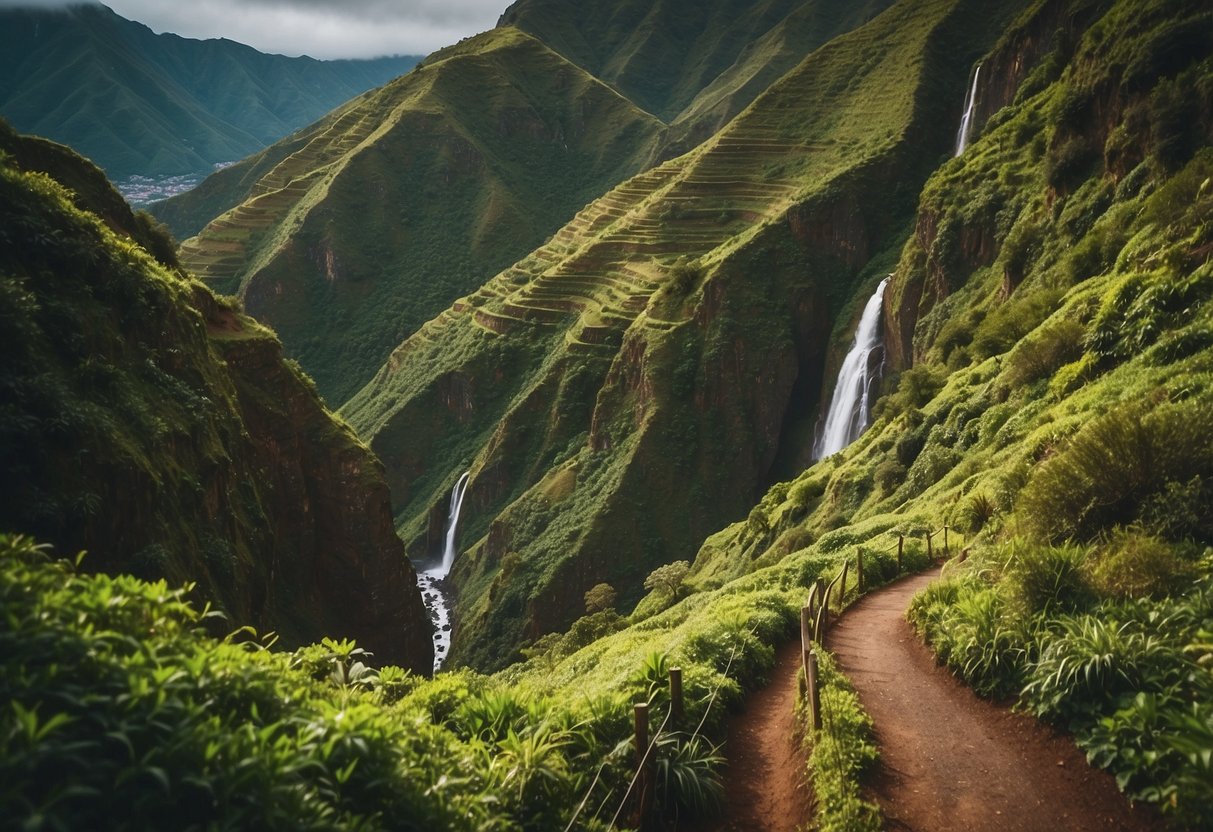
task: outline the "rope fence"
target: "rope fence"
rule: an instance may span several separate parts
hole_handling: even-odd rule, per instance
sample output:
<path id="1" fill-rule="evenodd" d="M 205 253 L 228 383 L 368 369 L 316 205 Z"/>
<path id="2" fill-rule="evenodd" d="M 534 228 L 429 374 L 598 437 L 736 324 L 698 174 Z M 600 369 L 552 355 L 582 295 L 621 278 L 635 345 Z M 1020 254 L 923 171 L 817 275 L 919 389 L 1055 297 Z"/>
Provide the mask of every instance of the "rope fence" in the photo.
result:
<path id="1" fill-rule="evenodd" d="M 677 733 L 685 717 L 681 667 L 669 668 L 668 678 L 670 706 L 658 729 L 650 735 L 650 701 L 633 703 L 635 770 L 607 828 L 616 829 L 621 817 L 628 817 L 630 826 L 642 830 L 647 828 L 654 788 L 652 767 L 655 749 L 662 736 Z M 810 584 L 808 596 L 800 611 L 800 626 L 803 687 L 811 730 L 834 735 L 834 718 L 823 709 L 820 695 L 817 652 L 831 623 L 831 601 L 839 612 L 843 611 L 852 561 L 849 557 L 843 560 L 841 569 L 829 583 L 819 576 Z M 934 559 L 934 538 L 942 534 L 942 552 L 947 555 L 951 546 L 950 534 L 957 531 L 946 524 L 938 529 L 911 533 L 889 532 L 897 536 L 896 542 L 876 551 L 895 553 L 898 575 L 902 573 L 907 538 L 922 534 L 928 559 Z M 696 727 L 687 740 L 692 743 L 701 733 L 746 636 L 742 636 L 735 641 L 723 673 L 706 700 L 707 704 Z M 609 760 L 604 760 L 564 831 L 571 832 L 596 789 Z M 861 595 L 866 587 L 863 546 L 858 546 L 855 558 L 855 591 Z M 611 799 L 613 791 L 605 796 L 592 817 L 598 818 Z M 747 634 L 752 637 L 757 629 L 752 627 Z"/>
<path id="2" fill-rule="evenodd" d="M 801 650 L 804 679 L 802 688 L 808 708 L 808 719 L 813 731 L 821 731 L 825 723 L 828 733 L 832 731 L 832 721 L 822 711 L 818 674 L 817 646 L 822 645 L 829 626 L 831 597 L 839 614 L 844 608 L 851 558 L 845 558 L 839 573 L 827 584 L 823 578 L 817 577 L 810 586 L 807 598 L 800 612 Z M 924 540 L 928 559 L 934 561 L 933 539 L 942 533 L 942 552 L 946 557 L 950 552 L 951 543 L 949 532 L 958 537 L 955 529 L 946 524 L 932 531 L 929 527 L 919 532 Z M 896 553 L 897 574 L 902 575 L 907 532 L 891 531 L 897 538 L 896 542 L 875 551 Z M 864 546 L 856 546 L 855 567 L 855 588 L 857 595 L 863 594 L 866 588 L 864 565 Z"/>
<path id="3" fill-rule="evenodd" d="M 633 703 L 635 771 L 607 828 L 614 829 L 631 804 L 630 825 L 638 829 L 646 828 L 653 793 L 652 766 L 654 751 L 663 734 L 676 734 L 685 717 L 685 706 L 682 683 L 682 668 L 673 666 L 668 673 L 670 707 L 657 731 L 649 736 L 651 701 Z M 707 704 L 695 730 L 689 735 L 688 744 L 698 738 L 718 698 L 719 692 L 728 679 L 728 674 L 742 645 L 757 631 L 755 626 L 735 641 L 720 680 L 713 688 L 706 700 Z M 609 760 L 604 760 L 564 831 L 571 832 L 592 795 Z M 592 816 L 597 819 L 612 797 L 613 792 L 608 792 Z"/>

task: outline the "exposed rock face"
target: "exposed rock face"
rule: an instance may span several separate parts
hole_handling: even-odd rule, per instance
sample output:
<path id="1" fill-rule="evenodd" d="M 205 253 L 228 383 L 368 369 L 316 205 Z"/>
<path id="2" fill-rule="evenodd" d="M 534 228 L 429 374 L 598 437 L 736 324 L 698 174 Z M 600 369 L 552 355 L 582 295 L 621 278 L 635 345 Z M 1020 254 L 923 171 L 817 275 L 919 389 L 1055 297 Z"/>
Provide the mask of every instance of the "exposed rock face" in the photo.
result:
<path id="1" fill-rule="evenodd" d="M 162 269 L 136 244 L 119 211 L 107 211 L 107 225 L 48 181 L 4 166 L 0 224 L 0 281 L 5 297 L 0 388 L 6 407 L 0 417 L 0 458 L 8 475 L 0 489 L 0 528 L 51 541 L 62 554 L 88 549 L 85 568 L 196 582 L 200 595 L 226 612 L 231 627 L 246 624 L 278 632 L 285 647 L 328 637 L 355 638 L 381 661 L 427 673 L 433 661 L 430 629 L 409 562 L 393 529 L 383 467 L 347 427 L 334 420 L 305 377 L 286 362 L 274 334 L 216 299 L 201 284 Z M 86 162 L 67 152 L 49 168 L 70 181 L 88 181 Z"/>

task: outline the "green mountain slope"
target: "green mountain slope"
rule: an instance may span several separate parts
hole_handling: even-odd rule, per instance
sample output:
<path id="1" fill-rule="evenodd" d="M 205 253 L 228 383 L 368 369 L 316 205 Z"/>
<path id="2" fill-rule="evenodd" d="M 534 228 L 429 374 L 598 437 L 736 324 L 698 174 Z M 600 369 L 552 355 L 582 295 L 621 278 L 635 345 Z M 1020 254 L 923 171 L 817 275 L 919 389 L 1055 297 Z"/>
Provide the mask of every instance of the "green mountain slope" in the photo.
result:
<path id="1" fill-rule="evenodd" d="M 266 168 L 245 202 L 215 220 L 181 248 L 185 265 L 222 292 L 238 292 L 247 310 L 275 327 L 328 396 L 342 401 L 368 378 L 396 344 L 449 303 L 534 247 L 578 207 L 644 165 L 660 123 L 529 36 L 510 28 L 491 31 L 431 57 L 421 68 L 378 91 L 369 93 L 288 142 L 295 150 Z M 263 158 L 276 161 L 282 149 L 271 148 Z"/>
<path id="2" fill-rule="evenodd" d="M 320 61 L 263 54 L 249 47 L 226 40 L 195 41 L 169 34 L 157 35 L 143 25 L 122 18 L 100 4 L 83 4 L 60 10 L 0 9 L 0 112 L 20 131 L 43 135 L 69 145 L 95 161 L 113 178 L 210 172 L 218 164 L 236 161 L 308 124 L 349 99 L 409 70 L 418 58 L 404 57 L 359 61 Z"/>
<path id="3" fill-rule="evenodd" d="M 473 471 L 464 510 L 465 554 L 453 573 L 460 592 L 454 658 L 484 668 L 512 662 L 523 640 L 566 625 L 580 610 L 584 591 L 604 580 L 633 602 L 651 568 L 686 555 L 725 518 L 743 516 L 776 470 L 807 451 L 803 425 L 813 421 L 831 324 L 859 286 L 888 271 L 907 231 L 918 187 L 950 144 L 969 63 L 998 35 L 1000 21 L 967 2 L 903 3 L 810 56 L 703 147 L 630 180 L 586 208 L 548 244 L 489 282 L 405 342 L 376 377 L 343 411 L 385 461 L 405 542 L 417 556 L 437 548 L 449 485 L 465 468 Z"/>
<path id="4" fill-rule="evenodd" d="M 676 76 L 688 100 L 719 72 L 717 85 L 673 131 L 629 98 L 634 90 L 608 84 L 570 63 L 561 50 L 567 37 L 598 38 L 599 14 L 570 17 L 567 7 L 520 3 L 508 13 L 531 22 L 553 18 L 537 40 L 508 25 L 431 56 L 422 70 L 206 181 L 195 191 L 157 206 L 154 211 L 181 236 L 199 234 L 182 249 L 188 265 L 222 292 L 239 292 L 252 312 L 272 323 L 329 397 L 343 401 L 371 376 L 393 347 L 457 298 L 539 245 L 591 199 L 677 149 L 695 143 L 745 106 L 768 82 L 836 33 L 855 27 L 884 2 L 856 5 L 830 0 L 774 4 L 761 13 L 745 4 L 725 4 L 703 21 L 675 4 L 653 12 L 693 21 L 702 49 L 715 49 L 708 64 L 668 65 L 650 50 L 635 58 L 634 69 L 650 60 L 649 77 Z M 755 17 L 750 26 L 710 48 L 721 19 L 746 10 Z M 330 218 L 350 215 L 349 199 L 357 199 L 360 221 L 342 224 Z M 371 159 L 398 156 L 407 164 L 392 166 Z M 342 319 L 330 315 L 334 303 Z"/>
<path id="5" fill-rule="evenodd" d="M 405 525 L 441 534 L 443 489 L 470 463 L 466 534 L 483 538 L 456 568 L 467 628 L 502 627 L 490 656 L 465 645 L 465 657 L 486 665 L 512 660 L 517 637 L 537 637 L 547 604 L 558 608 L 632 552 L 632 529 L 687 516 L 716 478 L 746 478 L 746 464 L 723 454 L 666 469 L 735 437 L 747 442 L 793 364 L 819 388 L 877 278 L 892 272 L 883 315 L 890 369 L 870 430 L 847 449 L 768 489 L 742 519 L 697 545 L 690 575 L 655 588 L 626 618 L 610 608 L 580 618 L 562 635 L 533 640 L 526 660 L 490 677 L 461 669 L 424 682 L 398 672 L 362 673 L 350 646 L 331 643 L 285 655 L 209 638 L 171 589 L 49 565 L 27 542 L 0 539 L 0 695 L 12 705 L 0 715 L 0 815 L 49 825 L 314 827 L 592 829 L 633 827 L 632 704 L 648 701 L 654 735 L 652 826 L 714 816 L 726 715 L 774 664 L 775 645 L 797 637 L 798 611 L 811 581 L 835 578 L 862 553 L 869 588 L 928 564 L 926 532 L 950 523 L 954 559 L 910 613 L 942 658 L 979 690 L 1009 697 L 1070 733 L 1134 800 L 1156 804 L 1176 829 L 1204 829 L 1213 811 L 1213 531 L 1209 524 L 1213 398 L 1213 15 L 1201 0 L 1035 0 L 1001 23 L 979 2 L 906 3 L 804 62 L 710 146 L 641 175 L 590 206 L 546 246 L 410 338 L 350 409 L 394 451 L 409 501 Z M 879 808 L 862 798 L 862 765 L 876 756 L 870 729 L 823 648 L 821 666 L 830 730 L 808 732 L 819 828 L 879 829 Z M 973 64 L 981 61 L 972 144 L 958 160 L 948 151 Z M 712 215 L 715 231 L 694 212 L 719 190 L 750 217 Z M 687 719 L 672 724 L 666 672 L 682 667 Z M 639 271 L 561 272 L 598 255 Z M 794 460 L 803 436 L 781 428 L 774 459 Z M 769 171 L 767 199 L 727 171 Z M 811 414 L 819 397 L 807 380 L 789 414 Z M 540 483 L 496 515 L 515 480 Z M 677 247 L 714 246 L 708 255 L 678 263 Z M 649 212 L 664 213 L 677 235 L 663 239 Z M 758 142 L 808 131 L 812 144 Z M 40 256 L 66 235 L 33 235 Z M 578 535 L 602 535 L 595 561 Z M 814 347 L 811 356 L 778 345 L 798 338 Z M 544 586 L 529 609 L 520 584 Z M 477 608 L 485 584 L 497 618 Z M 707 408 L 721 408 L 723 427 L 712 429 Z M 584 508 L 604 494 L 602 517 Z"/>
<path id="6" fill-rule="evenodd" d="M 569 0 L 520 0 L 504 12 L 500 22 L 526 31 L 615 88 L 642 108 L 669 122 L 707 85 L 734 62 L 740 52 L 783 20 L 803 0 L 715 0 L 705 3 L 670 0 L 580 4 Z"/>
<path id="7" fill-rule="evenodd" d="M 961 158 L 943 164 L 924 187 L 915 222 L 886 294 L 885 321 L 892 358 L 904 371 L 887 384 L 872 427 L 847 450 L 772 488 L 747 517 L 704 542 L 690 572 L 695 610 L 744 603 L 737 595 L 788 585 L 820 558 L 863 557 L 870 581 L 894 575 L 898 533 L 915 558 L 925 550 L 924 534 L 949 523 L 964 552 L 944 569 L 947 577 L 917 600 L 910 617 L 953 670 L 981 693 L 1019 700 L 1024 709 L 1071 731 L 1094 765 L 1109 769 L 1132 800 L 1157 804 L 1181 828 L 1202 829 L 1213 808 L 1206 761 L 1213 744 L 1213 674 L 1209 674 L 1213 535 L 1208 512 L 1213 476 L 1213 328 L 1213 13 L 1202 3 L 1038 3 L 983 61 L 977 138 Z M 554 670 L 549 659 L 538 675 L 585 685 L 587 670 L 661 644 L 665 630 L 640 640 L 633 631 L 594 645 Z"/>
<path id="8" fill-rule="evenodd" d="M 66 148 L 4 130 L 0 137 L 0 226 L 1 356 L 0 458 L 7 475 L 0 489 L 0 528 L 35 535 L 68 553 L 87 548 L 86 569 L 196 582 L 201 595 L 227 612 L 231 625 L 250 624 L 280 633 L 286 645 L 305 643 L 327 635 L 357 638 L 384 659 L 426 672 L 432 660 L 430 630 L 411 568 L 392 529 L 389 498 L 380 465 L 346 425 L 334 420 L 297 366 L 286 362 L 274 334 L 217 299 L 202 285 L 153 261 L 145 249 L 165 250 L 156 228 L 134 217 L 98 169 Z M 28 170 L 46 170 L 75 189 L 69 193 L 49 176 Z"/>
<path id="9" fill-rule="evenodd" d="M 667 123 L 686 122 L 697 124 L 700 139 L 710 135 L 778 78 L 823 43 L 862 24 L 891 4 L 886 0 L 846 4 L 829 0 L 715 0 L 705 3 L 671 0 L 581 4 L 567 0 L 518 0 L 502 15 L 501 22 L 527 31 Z"/>

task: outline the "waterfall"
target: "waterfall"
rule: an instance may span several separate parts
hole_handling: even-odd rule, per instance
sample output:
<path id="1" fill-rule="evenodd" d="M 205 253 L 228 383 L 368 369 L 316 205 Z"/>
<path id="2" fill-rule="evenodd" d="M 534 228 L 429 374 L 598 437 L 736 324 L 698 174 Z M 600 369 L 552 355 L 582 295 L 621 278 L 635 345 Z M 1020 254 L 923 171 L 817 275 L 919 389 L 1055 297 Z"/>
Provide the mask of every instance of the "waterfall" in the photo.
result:
<path id="1" fill-rule="evenodd" d="M 450 621 L 450 607 L 445 587 L 445 579 L 453 565 L 456 554 L 456 535 L 458 521 L 470 473 L 465 471 L 452 489 L 441 564 L 417 573 L 417 580 L 434 629 L 434 673 L 438 672 L 445 661 L 451 642 L 452 627 Z"/>
<path id="2" fill-rule="evenodd" d="M 972 124 L 972 119 L 981 64 L 977 64 L 974 72 L 972 84 L 966 96 L 963 108 L 963 113 L 957 137 L 955 156 L 960 156 L 966 149 Z"/>
<path id="3" fill-rule="evenodd" d="M 839 451 L 858 438 L 869 423 L 869 395 L 871 385 L 880 372 L 872 372 L 872 354 L 878 350 L 883 351 L 879 325 L 884 292 L 891 276 L 883 280 L 867 303 L 856 330 L 854 340 L 841 366 L 823 429 L 814 446 L 814 459 L 822 459 Z"/>
<path id="4" fill-rule="evenodd" d="M 441 576 L 445 577 L 452 567 L 456 554 L 456 535 L 459 516 L 470 473 L 466 471 L 457 481 L 452 490 L 449 513 L 447 522 L 441 571 Z"/>

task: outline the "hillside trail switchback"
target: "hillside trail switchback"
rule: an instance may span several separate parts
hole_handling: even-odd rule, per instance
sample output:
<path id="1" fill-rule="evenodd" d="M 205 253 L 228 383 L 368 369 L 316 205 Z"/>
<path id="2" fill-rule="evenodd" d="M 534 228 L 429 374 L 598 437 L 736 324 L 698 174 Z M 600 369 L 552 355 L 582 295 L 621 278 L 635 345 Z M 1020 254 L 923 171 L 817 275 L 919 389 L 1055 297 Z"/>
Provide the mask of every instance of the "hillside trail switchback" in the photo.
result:
<path id="1" fill-rule="evenodd" d="M 826 645 L 856 689 L 864 709 L 872 718 L 880 759 L 867 781 L 867 794 L 881 806 L 886 829 L 925 832 L 964 830 L 1027 832 L 1083 832 L 1090 830 L 1147 830 L 1163 828 L 1155 812 L 1147 807 L 1132 808 L 1107 773 L 1091 768 L 1070 737 L 1031 718 L 980 698 L 937 662 L 904 617 L 912 596 L 940 576 L 938 568 L 899 580 L 859 600 L 828 630 Z"/>

